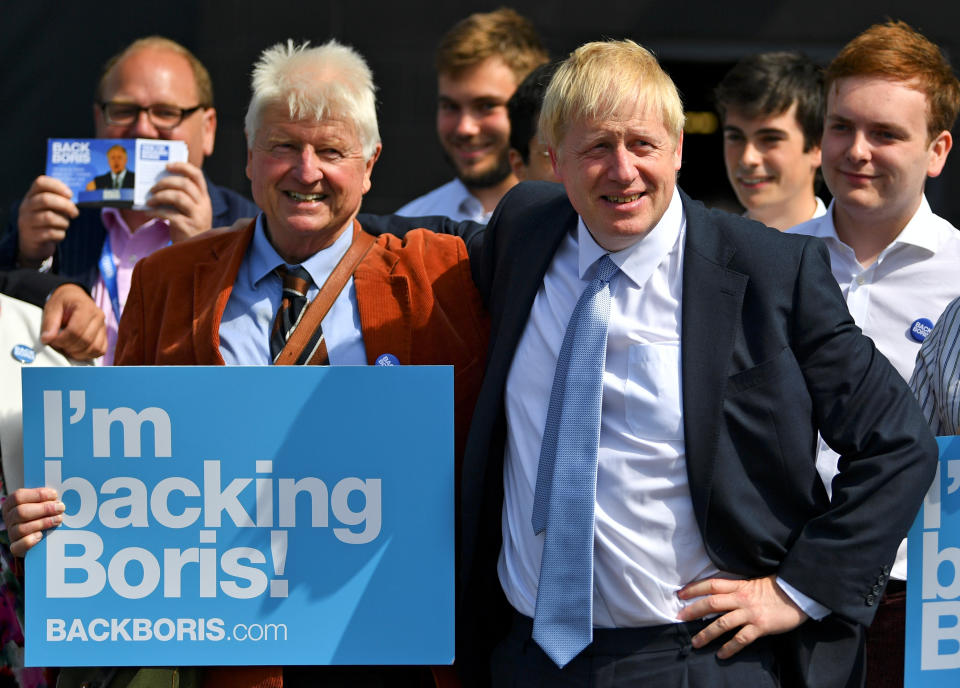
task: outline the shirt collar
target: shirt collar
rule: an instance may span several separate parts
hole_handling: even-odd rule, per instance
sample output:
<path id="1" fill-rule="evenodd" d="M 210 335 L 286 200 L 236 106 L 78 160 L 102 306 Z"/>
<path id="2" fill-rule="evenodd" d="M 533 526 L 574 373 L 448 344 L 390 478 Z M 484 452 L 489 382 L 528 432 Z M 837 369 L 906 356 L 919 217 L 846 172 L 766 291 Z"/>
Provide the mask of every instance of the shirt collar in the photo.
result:
<path id="1" fill-rule="evenodd" d="M 678 190 L 675 188 L 670 203 L 660 220 L 648 234 L 631 246 L 618 252 L 610 253 L 596 243 L 583 221 L 582 217 L 578 220 L 577 232 L 579 256 L 578 266 L 580 278 L 585 280 L 589 269 L 604 255 L 609 254 L 611 259 L 619 266 L 621 271 L 639 287 L 643 286 L 663 260 L 677 244 L 685 223 L 685 214 Z"/>
<path id="2" fill-rule="evenodd" d="M 107 230 L 111 235 L 120 232 L 127 237 L 133 236 L 133 232 L 125 221 L 119 209 L 114 207 L 104 207 L 101 211 L 101 220 Z M 136 229 L 141 232 L 146 229 L 159 228 L 169 232 L 169 226 L 166 220 L 159 218 L 153 218 Z"/>
<path id="3" fill-rule="evenodd" d="M 455 190 L 455 194 L 458 198 L 456 206 L 460 213 L 471 218 L 475 221 L 483 223 L 488 221 L 492 213 L 486 213 L 480 200 L 471 194 L 467 188 L 459 178 L 455 178 L 453 186 Z"/>
<path id="4" fill-rule="evenodd" d="M 919 207 L 893 243 L 894 244 L 900 243 L 914 245 L 932 253 L 936 252 L 939 242 L 937 234 L 930 219 L 933 214 L 927 199 L 923 196 Z"/>
<path id="5" fill-rule="evenodd" d="M 253 240 L 251 244 L 249 261 L 251 282 L 255 287 L 277 267 L 286 263 L 266 237 L 264 214 L 260 213 L 257 217 Z M 332 245 L 316 253 L 300 264 L 310 275 L 314 283 L 318 287 L 324 283 L 329 275 L 351 245 L 353 234 L 353 222 L 341 234 Z"/>
<path id="6" fill-rule="evenodd" d="M 815 196 L 815 210 L 811 218 L 811 219 L 815 219 L 821 217 L 825 215 L 827 211 L 826 207 L 823 202 L 823 201 L 819 196 Z"/>
<path id="7" fill-rule="evenodd" d="M 881 257 L 887 253 L 894 247 L 900 245 L 910 245 L 915 246 L 931 253 L 935 253 L 940 243 L 940 239 L 931 220 L 933 214 L 926 197 L 922 196 L 920 205 L 914 214 L 898 235 L 881 253 Z M 814 223 L 809 234 L 824 239 L 829 239 L 841 244 L 847 246 L 838 236 L 834 222 L 835 199 L 831 201 L 826 214 L 821 222 Z"/>

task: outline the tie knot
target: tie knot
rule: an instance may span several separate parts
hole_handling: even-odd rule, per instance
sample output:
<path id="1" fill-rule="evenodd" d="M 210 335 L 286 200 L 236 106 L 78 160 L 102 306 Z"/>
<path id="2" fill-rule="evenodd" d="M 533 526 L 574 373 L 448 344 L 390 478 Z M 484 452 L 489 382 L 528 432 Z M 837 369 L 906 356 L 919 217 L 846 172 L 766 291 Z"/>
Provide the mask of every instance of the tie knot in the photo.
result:
<path id="1" fill-rule="evenodd" d="M 289 267 L 285 265 L 280 265 L 273 271 L 282 279 L 283 290 L 293 292 L 297 295 L 302 297 L 306 295 L 307 290 L 312 282 L 312 279 L 307 271 L 300 265 Z"/>
<path id="2" fill-rule="evenodd" d="M 609 256 L 609 254 L 605 254 L 598 262 L 597 272 L 596 273 L 594 279 L 606 283 L 610 281 L 619 268 L 612 260 Z"/>

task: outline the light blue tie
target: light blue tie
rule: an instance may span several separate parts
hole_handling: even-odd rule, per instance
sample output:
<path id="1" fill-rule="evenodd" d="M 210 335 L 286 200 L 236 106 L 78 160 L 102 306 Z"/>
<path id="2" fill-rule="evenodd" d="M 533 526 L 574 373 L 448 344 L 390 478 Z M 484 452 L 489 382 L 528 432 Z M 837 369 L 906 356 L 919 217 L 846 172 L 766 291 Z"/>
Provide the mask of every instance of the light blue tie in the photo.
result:
<path id="1" fill-rule="evenodd" d="M 609 281 L 619 268 L 606 254 L 599 260 L 596 274 L 579 299 L 568 324 L 557 363 L 540 455 L 532 519 L 535 534 L 546 530 L 533 626 L 533 638 L 559 667 L 563 667 L 592 641 L 593 555 L 596 482 L 602 395 L 602 379 L 605 363 L 610 301 Z"/>

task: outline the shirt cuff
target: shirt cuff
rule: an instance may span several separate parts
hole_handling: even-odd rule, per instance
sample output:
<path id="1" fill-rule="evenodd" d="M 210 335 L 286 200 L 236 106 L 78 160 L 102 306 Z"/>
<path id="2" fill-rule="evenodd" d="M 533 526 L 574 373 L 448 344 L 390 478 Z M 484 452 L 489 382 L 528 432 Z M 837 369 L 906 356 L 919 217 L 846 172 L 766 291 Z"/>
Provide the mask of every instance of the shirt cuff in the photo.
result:
<path id="1" fill-rule="evenodd" d="M 782 579 L 778 576 L 775 580 L 777 584 L 786 595 L 809 617 L 815 620 L 819 621 L 831 613 L 831 610 L 804 594 Z"/>

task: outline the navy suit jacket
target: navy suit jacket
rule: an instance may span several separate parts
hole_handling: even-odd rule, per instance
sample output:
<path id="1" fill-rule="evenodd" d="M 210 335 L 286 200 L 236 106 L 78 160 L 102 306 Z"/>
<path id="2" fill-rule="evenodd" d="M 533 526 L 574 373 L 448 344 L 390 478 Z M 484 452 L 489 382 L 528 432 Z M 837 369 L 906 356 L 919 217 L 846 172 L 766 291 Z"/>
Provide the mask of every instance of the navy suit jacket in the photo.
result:
<path id="1" fill-rule="evenodd" d="M 24 301 L 43 308 L 47 296 L 57 287 L 70 282 L 68 279 L 47 273 L 42 273 L 32 269 L 22 268 L 14 270 L 0 270 L 0 291 L 8 296 Z"/>
<path id="2" fill-rule="evenodd" d="M 98 262 L 106 234 L 106 230 L 101 220 L 101 208 L 79 208 L 79 216 L 70 223 L 65 239 L 58 244 L 54 254 L 52 271 L 84 285 L 90 291 L 98 279 Z M 245 217 L 254 217 L 259 211 L 256 205 L 234 191 L 214 185 L 207 177 L 206 181 L 212 208 L 212 227 L 229 226 L 238 219 Z M 19 202 L 11 208 L 10 219 L 7 232 L 0 241 L 0 269 L 11 269 L 16 265 L 18 246 L 17 216 L 19 207 Z"/>

